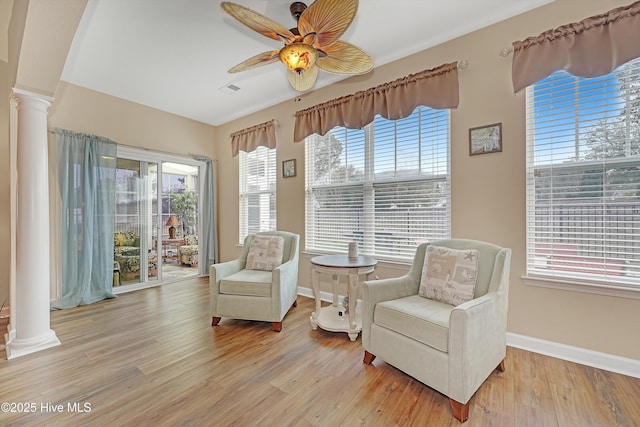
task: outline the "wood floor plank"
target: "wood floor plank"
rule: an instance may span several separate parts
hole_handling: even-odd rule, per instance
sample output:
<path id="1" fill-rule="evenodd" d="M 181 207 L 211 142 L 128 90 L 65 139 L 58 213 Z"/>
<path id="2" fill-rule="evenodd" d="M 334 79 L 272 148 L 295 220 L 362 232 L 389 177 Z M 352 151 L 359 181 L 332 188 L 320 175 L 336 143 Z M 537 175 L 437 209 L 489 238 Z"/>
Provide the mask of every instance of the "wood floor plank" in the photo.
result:
<path id="1" fill-rule="evenodd" d="M 37 412 L 0 412 L 0 426 L 64 425 L 69 426 L 228 426 L 460 426 L 451 415 L 448 398 L 419 382 L 378 358 L 370 365 L 363 364 L 361 338 L 352 343 L 345 334 L 311 329 L 309 317 L 315 306 L 311 299 L 298 296 L 298 304 L 285 317 L 281 333 L 274 332 L 270 323 L 223 318 L 218 326 L 210 327 L 208 278 L 198 278 L 127 294 L 92 305 L 51 312 L 52 325 L 62 345 L 13 360 L 0 360 L 0 401 L 37 404 Z M 505 372 L 494 371 L 471 399 L 470 417 L 464 426 L 640 426 L 640 380 L 508 347 Z M 48 404 L 64 406 L 63 412 L 45 410 Z M 87 402 L 91 411 L 76 410 Z"/>

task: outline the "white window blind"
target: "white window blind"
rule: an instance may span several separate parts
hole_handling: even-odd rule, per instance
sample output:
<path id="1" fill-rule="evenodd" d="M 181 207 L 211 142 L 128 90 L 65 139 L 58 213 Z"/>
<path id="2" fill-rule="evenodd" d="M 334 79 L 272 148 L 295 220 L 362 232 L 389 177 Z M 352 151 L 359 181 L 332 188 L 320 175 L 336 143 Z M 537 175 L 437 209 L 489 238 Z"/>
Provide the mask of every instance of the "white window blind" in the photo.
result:
<path id="1" fill-rule="evenodd" d="M 246 236 L 257 232 L 275 230 L 276 226 L 276 150 L 261 146 L 249 153 L 240 150 L 239 157 L 239 210 L 240 216 L 239 243 L 243 243 Z"/>
<path id="2" fill-rule="evenodd" d="M 450 238 L 449 110 L 436 110 L 420 106 L 409 117 L 394 121 L 377 116 L 373 122 L 360 131 L 337 126 L 324 136 L 312 135 L 305 140 L 306 146 L 306 249 L 311 251 L 345 253 L 351 240 L 358 242 L 359 252 L 382 258 L 412 260 L 417 246 L 421 242 Z"/>
<path id="3" fill-rule="evenodd" d="M 640 287 L 640 58 L 620 67 L 609 75 L 591 79 L 575 77 L 563 71 L 557 72 L 527 89 L 527 270 L 529 275 L 543 275 L 575 281 L 618 283 Z"/>

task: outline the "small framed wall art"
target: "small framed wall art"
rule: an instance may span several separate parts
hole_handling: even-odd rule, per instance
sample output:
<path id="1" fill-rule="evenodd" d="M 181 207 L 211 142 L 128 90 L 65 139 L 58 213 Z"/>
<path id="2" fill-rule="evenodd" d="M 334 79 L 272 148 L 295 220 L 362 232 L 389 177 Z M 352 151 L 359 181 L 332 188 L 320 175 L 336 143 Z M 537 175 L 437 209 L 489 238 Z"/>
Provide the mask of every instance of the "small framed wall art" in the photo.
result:
<path id="1" fill-rule="evenodd" d="M 469 129 L 469 152 L 470 156 L 497 152 L 502 152 L 502 123 L 496 123 L 488 125 L 472 128 Z"/>
<path id="2" fill-rule="evenodd" d="M 282 173 L 284 178 L 295 177 L 296 175 L 296 160 L 294 159 L 289 159 L 291 160 L 286 160 L 282 162 Z"/>

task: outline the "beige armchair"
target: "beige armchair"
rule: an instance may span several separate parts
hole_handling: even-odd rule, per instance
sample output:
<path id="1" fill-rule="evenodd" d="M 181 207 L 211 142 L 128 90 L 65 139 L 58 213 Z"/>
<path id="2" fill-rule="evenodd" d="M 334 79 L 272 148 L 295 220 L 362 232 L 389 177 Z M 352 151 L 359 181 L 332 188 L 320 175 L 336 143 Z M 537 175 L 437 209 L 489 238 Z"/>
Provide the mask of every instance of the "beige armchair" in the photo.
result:
<path id="1" fill-rule="evenodd" d="M 505 371 L 507 309 L 511 250 L 480 241 L 453 239 L 430 243 L 435 247 L 442 247 L 465 251 L 477 249 L 477 265 L 475 289 L 472 299 L 456 306 L 419 295 L 425 257 L 429 243 L 418 246 L 411 270 L 403 277 L 363 282 L 363 321 L 362 340 L 364 351 L 364 364 L 371 364 L 376 356 L 450 398 L 453 415 L 462 422 L 468 419 L 470 399 L 484 381 L 496 368 Z"/>
<path id="2" fill-rule="evenodd" d="M 247 236 L 244 241 L 243 250 L 239 258 L 231 261 L 212 265 L 210 269 L 210 307 L 212 319 L 212 326 L 217 326 L 222 317 L 250 320 L 272 322 L 274 331 L 280 332 L 282 328 L 282 320 L 290 308 L 296 306 L 299 253 L 299 235 L 282 231 L 270 231 Z M 280 243 L 278 238 L 282 238 L 281 243 L 281 263 L 260 262 L 256 256 L 279 250 Z M 276 246 L 253 251 L 255 247 L 254 236 L 262 236 L 268 238 L 275 237 Z"/>

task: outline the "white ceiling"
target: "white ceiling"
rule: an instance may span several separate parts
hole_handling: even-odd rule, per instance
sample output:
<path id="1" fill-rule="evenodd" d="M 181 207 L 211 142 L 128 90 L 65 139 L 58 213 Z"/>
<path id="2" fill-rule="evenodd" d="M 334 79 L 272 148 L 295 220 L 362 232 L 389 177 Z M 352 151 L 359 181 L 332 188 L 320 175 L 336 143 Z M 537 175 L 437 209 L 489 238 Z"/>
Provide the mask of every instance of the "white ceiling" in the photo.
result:
<path id="1" fill-rule="evenodd" d="M 229 68 L 258 53 L 279 48 L 281 44 L 256 33 L 239 23 L 222 11 L 219 0 L 89 0 L 72 45 L 62 76 L 64 81 L 208 124 L 219 125 L 300 95 L 289 87 L 283 64 L 276 63 L 235 74 L 226 73 Z M 376 67 L 508 18 L 552 1 L 547 0 L 361 0 L 356 18 L 342 39 L 358 46 L 372 56 Z M 289 11 L 290 0 L 235 0 L 240 4 L 261 13 L 288 28 L 297 26 Z M 348 77 L 320 72 L 315 88 L 319 88 Z M 232 83 L 242 89 L 230 95 L 218 90 Z"/>

